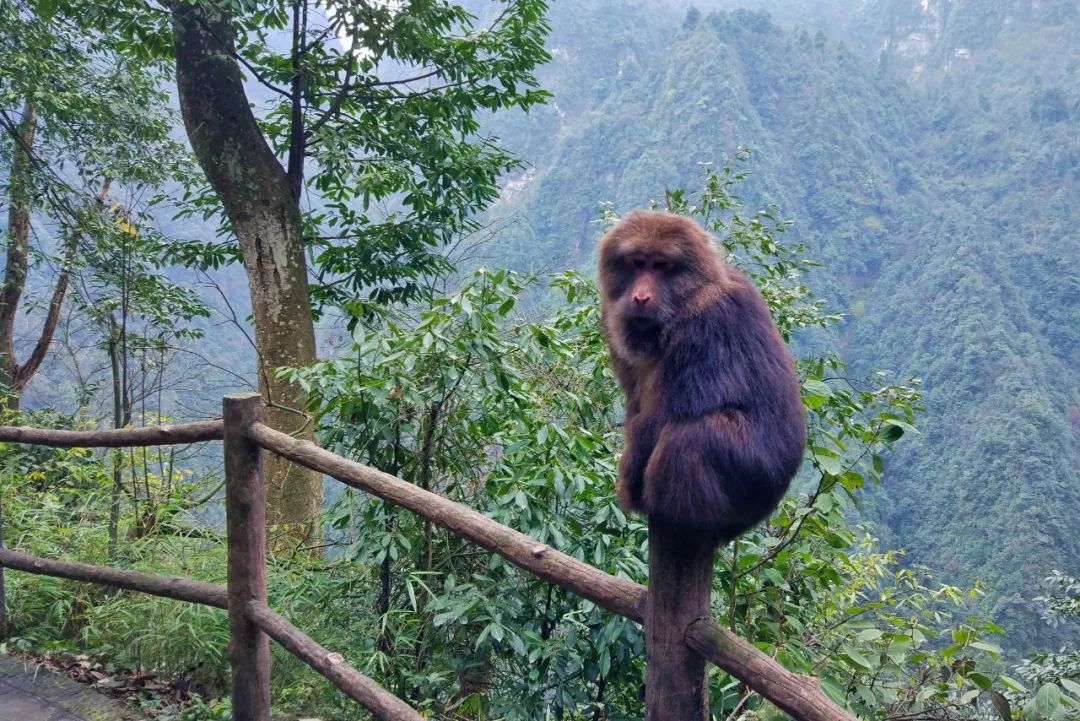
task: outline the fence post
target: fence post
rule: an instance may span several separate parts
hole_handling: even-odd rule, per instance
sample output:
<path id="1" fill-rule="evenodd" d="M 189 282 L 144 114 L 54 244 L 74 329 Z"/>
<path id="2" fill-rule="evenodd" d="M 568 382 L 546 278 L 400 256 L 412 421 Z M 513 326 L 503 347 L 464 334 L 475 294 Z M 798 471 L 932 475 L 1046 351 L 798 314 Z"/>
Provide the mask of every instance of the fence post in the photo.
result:
<path id="1" fill-rule="evenodd" d="M 707 721 L 709 717 L 705 660 L 687 645 L 684 638 L 687 628 L 698 618 L 709 617 L 713 568 L 713 552 L 691 548 L 674 532 L 649 521 L 649 580 L 645 613 L 646 661 L 645 721 Z"/>
<path id="2" fill-rule="evenodd" d="M 227 580 L 229 615 L 229 656 L 232 669 L 232 711 L 234 721 L 270 721 L 269 638 L 245 617 L 244 608 L 250 600 L 266 603 L 266 531 L 265 486 L 261 448 L 247 439 L 246 430 L 251 423 L 261 420 L 262 400 L 258 393 L 227 394 L 223 399 L 224 445 L 228 555 Z"/>

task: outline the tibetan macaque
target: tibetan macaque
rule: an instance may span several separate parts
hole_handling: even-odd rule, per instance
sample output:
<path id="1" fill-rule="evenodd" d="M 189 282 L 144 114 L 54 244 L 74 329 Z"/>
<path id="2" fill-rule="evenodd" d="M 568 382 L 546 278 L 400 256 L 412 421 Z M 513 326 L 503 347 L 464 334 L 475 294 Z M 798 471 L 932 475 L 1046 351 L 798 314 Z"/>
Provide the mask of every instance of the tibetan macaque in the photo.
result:
<path id="1" fill-rule="evenodd" d="M 618 497 L 625 508 L 642 512 L 692 545 L 710 549 L 727 542 L 765 518 L 777 505 L 799 467 L 806 443 L 806 422 L 793 360 L 772 320 L 763 298 L 742 273 L 721 260 L 710 236 L 690 219 L 662 212 L 633 211 L 601 239 L 599 275 L 602 322 L 614 369 L 626 395 L 625 448 L 619 464 Z"/>

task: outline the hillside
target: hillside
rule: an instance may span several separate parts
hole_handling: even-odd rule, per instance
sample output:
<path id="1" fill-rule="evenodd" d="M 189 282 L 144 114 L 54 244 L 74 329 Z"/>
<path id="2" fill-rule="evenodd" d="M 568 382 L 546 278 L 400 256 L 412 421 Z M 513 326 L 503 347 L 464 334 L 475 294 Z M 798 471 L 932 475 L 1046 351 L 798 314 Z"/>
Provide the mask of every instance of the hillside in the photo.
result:
<path id="1" fill-rule="evenodd" d="M 919 14 L 904 2 L 886 36 L 881 62 L 908 74 L 930 103 L 929 128 L 919 141 L 923 151 L 922 173 L 934 202 L 905 222 L 911 242 L 903 256 L 891 262 L 866 298 L 866 314 L 852 325 L 852 355 L 863 367 L 878 363 L 926 378 L 924 433 L 892 459 L 891 482 L 878 506 L 895 542 L 949 574 L 987 581 L 995 614 L 1034 645 L 1057 642 L 1049 628 L 1033 622 L 1032 590 L 1049 569 L 1076 570 L 1080 549 L 1074 510 L 1080 507 L 1080 429 L 1077 406 L 1080 377 L 1080 243 L 1077 238 L 1080 138 L 1075 123 L 1080 90 L 1075 74 L 1080 17 L 1074 2 L 1013 3 L 1007 8 L 984 2 L 933 3 Z M 916 22 L 923 24 L 926 46 L 907 44 Z"/>
<path id="2" fill-rule="evenodd" d="M 811 283 L 846 319 L 838 338 L 856 377 L 880 369 L 923 379 L 925 407 L 920 436 L 908 439 L 888 467 L 884 484 L 867 498 L 862 512 L 877 521 L 884 544 L 908 549 L 910 563 L 930 565 L 948 583 L 984 582 L 987 604 L 1020 649 L 1054 645 L 1063 639 L 1039 620 L 1031 602 L 1043 577 L 1055 568 L 1076 573 L 1080 546 L 1073 515 L 1080 506 L 1078 396 L 1080 289 L 1076 235 L 1078 142 L 1076 73 L 1080 27 L 1071 3 L 849 2 L 846 16 L 831 2 L 823 8 L 844 19 L 830 34 L 806 25 L 787 27 L 762 12 L 670 12 L 659 25 L 646 6 L 632 6 L 624 15 L 563 8 L 553 18 L 555 104 L 521 126 L 505 121 L 496 130 L 534 164 L 511 182 L 496 213 L 512 221 L 491 250 L 492 261 L 527 268 L 591 265 L 599 206 L 609 202 L 617 212 L 657 199 L 664 188 L 695 184 L 701 162 L 724 162 L 741 145 L 752 150 L 743 197 L 751 207 L 774 202 L 796 223 L 792 232 L 824 266 Z M 811 16 L 815 3 L 786 3 L 789 20 Z M 615 17 L 602 34 L 591 31 Z"/>

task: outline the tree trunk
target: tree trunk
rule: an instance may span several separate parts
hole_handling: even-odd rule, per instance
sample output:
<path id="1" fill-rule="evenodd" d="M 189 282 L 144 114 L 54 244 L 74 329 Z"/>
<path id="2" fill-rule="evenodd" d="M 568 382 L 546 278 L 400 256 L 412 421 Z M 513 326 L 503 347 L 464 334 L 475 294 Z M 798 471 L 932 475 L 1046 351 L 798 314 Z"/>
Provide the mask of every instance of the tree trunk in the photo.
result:
<path id="1" fill-rule="evenodd" d="M 265 415 L 268 426 L 310 441 L 313 435 L 306 409 L 306 397 L 298 386 L 275 379 L 274 368 L 306 366 L 316 359 L 314 334 L 298 197 L 292 191 L 297 179 L 290 179 L 265 139 L 250 108 L 235 55 L 234 30 L 229 19 L 210 4 L 174 3 L 171 8 L 174 35 L 178 90 L 182 114 L 192 147 L 209 181 L 220 198 L 239 244 L 248 277 L 259 366 L 259 389 L 270 405 Z M 271 545 L 283 551 L 287 542 L 317 538 L 319 530 L 312 521 L 322 506 L 322 475 L 296 466 L 272 455 L 266 458 L 268 522 L 288 534 L 271 534 Z"/>
<path id="2" fill-rule="evenodd" d="M 122 449 L 118 448 L 111 451 L 113 484 L 110 493 L 110 508 L 108 524 L 107 560 L 111 562 L 115 560 L 119 534 L 119 523 L 123 491 L 122 480 Z M 113 395 L 113 428 L 122 429 L 127 425 L 124 415 L 120 354 L 120 338 L 119 329 L 112 315 L 110 315 L 110 333 L 108 341 Z"/>
<path id="3" fill-rule="evenodd" d="M 19 367 L 14 350 L 14 325 L 25 284 L 28 267 L 28 241 L 30 222 L 30 173 L 31 159 L 30 150 L 33 146 L 37 121 L 34 107 L 28 100 L 24 105 L 14 140 L 9 176 L 9 206 L 6 256 L 3 286 L 0 292 L 0 392 L 4 395 L 8 407 L 17 409 L 19 401 Z"/>
<path id="4" fill-rule="evenodd" d="M 685 643 L 685 631 L 696 619 L 709 617 L 713 570 L 713 550 L 704 550 L 687 543 L 680 530 L 667 528 L 649 521 L 649 581 L 645 616 L 646 658 L 645 721 L 706 721 L 709 717 L 708 694 L 705 659 Z"/>
<path id="5" fill-rule="evenodd" d="M 20 394 L 17 388 L 19 368 L 14 351 L 14 323 L 25 282 L 28 264 L 29 204 L 28 173 L 31 160 L 28 149 L 32 148 L 36 127 L 36 118 L 33 106 L 28 100 L 24 105 L 20 122 L 17 128 L 9 174 L 9 199 L 8 234 L 3 285 L 0 289 L 0 404 L 12 409 L 18 408 Z M 8 633 L 8 619 L 6 613 L 6 584 L 3 568 L 0 568 L 0 641 L 6 640 Z M 2 502 L 0 498 L 0 550 L 4 544 L 4 535 Z"/>

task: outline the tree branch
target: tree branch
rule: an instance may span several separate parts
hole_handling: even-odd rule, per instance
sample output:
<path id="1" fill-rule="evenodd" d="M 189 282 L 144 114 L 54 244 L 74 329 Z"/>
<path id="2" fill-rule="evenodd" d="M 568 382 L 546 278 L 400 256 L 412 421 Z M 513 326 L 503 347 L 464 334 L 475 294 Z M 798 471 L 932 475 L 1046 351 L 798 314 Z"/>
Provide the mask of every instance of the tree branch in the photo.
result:
<path id="1" fill-rule="evenodd" d="M 302 67 L 301 59 L 302 47 L 306 35 L 307 17 L 306 0 L 293 0 L 293 22 L 291 64 L 292 68 L 290 126 L 290 135 L 287 164 L 287 173 L 294 198 L 298 201 L 301 196 L 303 186 L 305 139 L 303 103 L 302 91 L 306 80 L 306 72 Z"/>
<path id="2" fill-rule="evenodd" d="M 67 290 L 70 277 L 79 245 L 79 230 L 71 231 L 71 233 L 65 249 L 60 271 L 56 281 L 42 328 L 34 348 L 25 363 L 19 365 L 12 385 L 15 390 L 21 391 L 33 376 L 43 361 L 51 345 Z M 105 201 L 111 184 L 111 179 L 105 178 L 96 199 L 99 205 Z"/>

